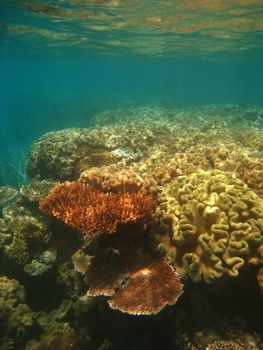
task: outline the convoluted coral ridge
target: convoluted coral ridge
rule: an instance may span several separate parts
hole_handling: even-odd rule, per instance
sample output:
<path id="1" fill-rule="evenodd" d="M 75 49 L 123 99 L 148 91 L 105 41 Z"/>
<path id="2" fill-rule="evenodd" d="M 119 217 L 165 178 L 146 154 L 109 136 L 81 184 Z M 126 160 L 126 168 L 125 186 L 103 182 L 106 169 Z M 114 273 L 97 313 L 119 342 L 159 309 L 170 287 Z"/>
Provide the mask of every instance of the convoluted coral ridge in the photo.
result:
<path id="1" fill-rule="evenodd" d="M 245 265 L 256 265 L 262 263 L 263 257 L 263 200 L 252 191 L 248 189 L 247 185 L 230 173 L 214 170 L 209 172 L 202 171 L 178 178 L 166 186 L 159 196 L 160 204 L 156 211 L 168 234 L 159 235 L 159 249 L 163 250 L 176 269 L 181 275 L 190 277 L 195 282 L 203 281 L 207 283 L 211 283 L 225 274 L 232 277 L 238 276 L 240 269 Z"/>

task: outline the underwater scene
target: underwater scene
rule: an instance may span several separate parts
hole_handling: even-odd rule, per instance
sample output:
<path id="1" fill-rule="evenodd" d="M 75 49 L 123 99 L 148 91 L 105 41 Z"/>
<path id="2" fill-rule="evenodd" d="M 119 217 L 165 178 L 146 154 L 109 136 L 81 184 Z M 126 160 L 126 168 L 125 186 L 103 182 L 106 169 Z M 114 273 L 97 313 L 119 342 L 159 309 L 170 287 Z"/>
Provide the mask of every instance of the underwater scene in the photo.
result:
<path id="1" fill-rule="evenodd" d="M 166 0 L 0 0 L 0 325 L 0 350 L 263 350 L 263 2 L 254 0 Z"/>

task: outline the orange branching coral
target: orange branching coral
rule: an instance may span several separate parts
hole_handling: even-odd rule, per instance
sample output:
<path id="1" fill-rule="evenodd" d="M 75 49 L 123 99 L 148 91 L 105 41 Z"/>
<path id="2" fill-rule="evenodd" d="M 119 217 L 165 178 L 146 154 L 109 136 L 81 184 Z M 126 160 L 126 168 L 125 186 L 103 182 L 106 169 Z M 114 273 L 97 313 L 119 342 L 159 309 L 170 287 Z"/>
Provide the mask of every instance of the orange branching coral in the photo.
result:
<path id="1" fill-rule="evenodd" d="M 132 314 L 139 315 L 146 314 L 144 315 L 156 314 L 167 305 L 174 305 L 182 293 L 183 286 L 180 281 L 179 275 L 174 270 L 164 259 L 158 259 L 133 271 L 128 278 L 126 285 L 121 289 L 116 291 L 113 298 L 108 301 L 111 308 Z"/>
<path id="2" fill-rule="evenodd" d="M 118 225 L 132 222 L 136 222 L 142 218 L 149 219 L 154 212 L 157 205 L 155 200 L 150 196 L 140 191 L 131 193 L 104 193 L 99 191 L 88 185 L 77 182 L 67 182 L 55 187 L 44 200 L 41 201 L 40 208 L 43 212 L 50 214 L 74 228 L 78 229 L 88 236 L 94 233 L 99 233 L 110 234 L 116 232 Z"/>

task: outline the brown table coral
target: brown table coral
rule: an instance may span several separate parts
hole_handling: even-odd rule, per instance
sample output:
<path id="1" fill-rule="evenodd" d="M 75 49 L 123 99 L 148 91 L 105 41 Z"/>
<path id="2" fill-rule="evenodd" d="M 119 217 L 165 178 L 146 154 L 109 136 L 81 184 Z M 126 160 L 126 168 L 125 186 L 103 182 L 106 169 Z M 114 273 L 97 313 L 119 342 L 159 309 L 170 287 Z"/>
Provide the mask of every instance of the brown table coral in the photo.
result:
<path id="1" fill-rule="evenodd" d="M 113 308 L 130 314 L 141 315 L 143 314 L 148 315 L 157 313 L 167 305 L 171 305 L 175 304 L 182 293 L 182 289 L 183 285 L 181 284 L 179 276 L 169 264 L 164 259 L 156 259 L 156 260 L 139 268 L 131 273 L 128 277 L 127 282 L 124 287 L 117 290 L 113 297 L 109 302 L 109 305 Z"/>

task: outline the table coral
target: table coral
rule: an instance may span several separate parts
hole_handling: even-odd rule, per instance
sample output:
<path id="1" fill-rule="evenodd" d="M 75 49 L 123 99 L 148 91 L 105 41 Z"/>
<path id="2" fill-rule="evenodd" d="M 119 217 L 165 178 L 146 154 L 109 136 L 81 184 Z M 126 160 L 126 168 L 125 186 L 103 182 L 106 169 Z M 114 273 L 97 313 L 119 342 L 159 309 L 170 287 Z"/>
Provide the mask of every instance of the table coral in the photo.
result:
<path id="1" fill-rule="evenodd" d="M 118 225 L 138 221 L 141 219 L 149 219 L 152 215 L 157 205 L 155 200 L 150 196 L 142 192 L 122 193 L 115 194 L 111 192 L 107 193 L 101 192 L 90 186 L 79 182 L 66 182 L 53 189 L 50 193 L 40 204 L 40 209 L 45 213 L 50 214 L 76 229 L 78 229 L 87 235 L 91 235 L 95 233 L 99 233 L 110 234 L 116 232 Z"/>
<path id="2" fill-rule="evenodd" d="M 178 275 L 171 266 L 162 258 L 147 259 L 143 262 L 136 258 L 136 253 L 134 256 L 133 248 L 131 248 L 131 253 L 133 257 L 132 261 L 126 260 L 127 256 L 121 252 L 114 256 L 108 253 L 107 256 L 107 263 L 103 262 L 106 256 L 97 258 L 93 260 L 85 273 L 85 278 L 88 283 L 89 287 L 87 294 L 88 297 L 104 296 L 109 297 L 108 302 L 111 308 L 130 314 L 139 315 L 145 315 L 156 314 L 167 305 L 172 305 L 176 303 L 183 291 L 183 286 Z"/>
<path id="3" fill-rule="evenodd" d="M 234 277 L 238 276 L 240 268 L 245 265 L 256 265 L 263 261 L 263 200 L 252 191 L 248 189 L 245 184 L 230 173 L 214 170 L 209 172 L 201 171 L 188 176 L 180 177 L 166 186 L 159 196 L 160 204 L 156 212 L 168 233 L 159 235 L 159 249 L 163 250 L 180 275 L 188 276 L 195 282 L 203 281 L 211 283 L 225 274 Z"/>
<path id="4" fill-rule="evenodd" d="M 167 305 L 171 305 L 175 304 L 182 293 L 183 286 L 180 281 L 180 277 L 166 261 L 162 259 L 157 259 L 131 272 L 127 279 L 126 284 L 114 293 L 113 297 L 109 301 L 110 308 L 121 310 L 119 311 L 130 313 L 128 314 L 143 315 L 156 314 Z"/>

